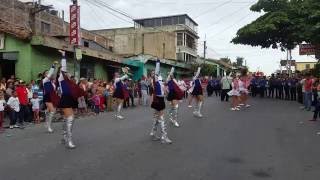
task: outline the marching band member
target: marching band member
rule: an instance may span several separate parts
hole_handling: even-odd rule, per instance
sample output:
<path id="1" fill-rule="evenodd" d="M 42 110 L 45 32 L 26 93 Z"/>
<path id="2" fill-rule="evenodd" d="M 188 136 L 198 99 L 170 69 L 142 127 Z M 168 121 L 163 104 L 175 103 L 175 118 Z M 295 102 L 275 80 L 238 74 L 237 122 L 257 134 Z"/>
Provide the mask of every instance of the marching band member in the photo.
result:
<path id="1" fill-rule="evenodd" d="M 43 94 L 44 92 L 43 101 L 47 107 L 46 116 L 46 127 L 48 132 L 51 133 L 53 132 L 52 124 L 52 120 L 54 115 L 56 111 L 56 108 L 59 102 L 59 97 L 56 92 L 56 86 L 54 82 L 53 81 L 54 72 L 56 67 L 56 64 L 58 64 L 58 62 L 54 62 L 49 71 L 45 71 L 43 74 L 43 78 L 44 77 L 42 81 L 43 87 Z"/>
<path id="2" fill-rule="evenodd" d="M 201 109 L 203 105 L 203 93 L 201 84 L 201 80 L 199 78 L 200 73 L 201 69 L 201 67 L 198 67 L 198 69 L 194 77 L 193 78 L 193 85 L 192 89 L 193 89 L 192 93 L 191 93 L 194 98 L 196 99 L 197 103 L 194 109 L 194 113 L 193 111 L 194 116 L 198 117 L 200 118 L 204 116 L 201 113 Z"/>
<path id="3" fill-rule="evenodd" d="M 174 76 L 174 67 L 172 67 L 167 79 L 168 92 L 167 99 L 170 103 L 171 107 L 169 110 L 169 116 L 170 120 L 173 124 L 175 127 L 179 127 L 179 124 L 177 120 L 178 118 L 178 113 L 179 101 L 182 100 L 184 94 L 183 93 L 183 92 L 178 85 L 178 84 Z"/>
<path id="4" fill-rule="evenodd" d="M 77 108 L 77 100 L 81 93 L 81 89 L 79 88 L 75 82 L 70 79 L 70 74 L 68 74 L 67 69 L 67 64 L 65 55 L 65 51 L 59 51 L 62 55 L 60 74 L 58 78 L 61 94 L 61 98 L 59 106 L 62 110 L 64 115 L 64 120 L 65 122 L 63 126 L 63 131 L 64 129 L 62 142 L 65 143 L 66 147 L 72 149 L 76 147 L 73 142 L 72 137 L 72 133 L 74 122 L 74 115 L 73 108 Z"/>
<path id="5" fill-rule="evenodd" d="M 231 110 L 234 111 L 238 111 L 240 110 L 238 105 L 239 105 L 240 90 L 239 89 L 239 76 L 234 76 L 233 81 L 231 85 L 232 86 L 232 90 L 228 92 L 228 95 L 232 97 L 232 106 Z"/>
<path id="6" fill-rule="evenodd" d="M 120 75 L 119 73 L 115 73 L 115 79 L 114 83 L 115 91 L 113 95 L 114 98 L 116 98 L 116 104 L 117 106 L 116 113 L 115 117 L 118 119 L 124 119 L 124 118 L 121 114 L 121 112 L 123 105 L 125 99 L 129 97 L 128 91 L 125 88 L 124 84 L 124 80 L 128 78 L 128 72 L 129 68 L 125 67 L 127 68 L 122 68 L 124 75 L 120 77 Z"/>
<path id="7" fill-rule="evenodd" d="M 240 99 L 240 101 L 241 101 L 239 105 L 241 106 L 250 107 L 249 103 L 248 105 L 247 102 L 249 94 L 249 90 L 248 89 L 250 85 L 251 79 L 247 74 L 247 70 L 243 70 L 241 73 L 241 76 L 239 82 Z"/>
<path id="8" fill-rule="evenodd" d="M 164 86 L 162 78 L 160 74 L 160 60 L 157 60 L 156 65 L 155 73 L 153 77 L 153 86 L 154 90 L 152 103 L 151 106 L 155 111 L 154 114 L 154 120 L 152 128 L 150 135 L 153 139 L 154 140 L 161 140 L 161 143 L 167 144 L 171 144 L 172 142 L 168 137 L 167 135 L 166 122 L 164 118 L 165 103 L 164 94 Z M 157 137 L 156 133 L 158 128 L 158 126 L 160 126 L 161 134 L 161 138 Z"/>

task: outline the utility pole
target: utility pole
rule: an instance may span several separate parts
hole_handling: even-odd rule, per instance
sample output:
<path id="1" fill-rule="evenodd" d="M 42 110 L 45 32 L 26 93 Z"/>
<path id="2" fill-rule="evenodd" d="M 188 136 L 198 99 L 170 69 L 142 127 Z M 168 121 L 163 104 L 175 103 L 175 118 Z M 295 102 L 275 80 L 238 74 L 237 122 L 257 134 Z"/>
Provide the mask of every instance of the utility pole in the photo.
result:
<path id="1" fill-rule="evenodd" d="M 292 75 L 291 69 L 292 63 L 292 51 L 290 48 L 289 53 L 289 77 L 293 76 Z"/>
<path id="2" fill-rule="evenodd" d="M 206 59 L 206 52 L 207 48 L 206 43 L 206 34 L 205 36 L 204 44 L 204 48 L 203 55 L 204 59 Z"/>

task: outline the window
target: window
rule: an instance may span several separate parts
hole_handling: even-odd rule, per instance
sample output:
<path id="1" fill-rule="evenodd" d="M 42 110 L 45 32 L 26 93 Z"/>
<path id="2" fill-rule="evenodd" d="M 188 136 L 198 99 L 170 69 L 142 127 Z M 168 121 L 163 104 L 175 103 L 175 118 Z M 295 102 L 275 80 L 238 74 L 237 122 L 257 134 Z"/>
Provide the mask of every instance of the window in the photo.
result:
<path id="1" fill-rule="evenodd" d="M 84 47 L 89 47 L 89 42 L 85 41 L 84 42 Z"/>
<path id="2" fill-rule="evenodd" d="M 183 33 L 177 33 L 177 46 L 182 46 L 183 44 Z"/>
<path id="3" fill-rule="evenodd" d="M 184 61 L 184 53 L 177 53 L 177 60 L 180 61 Z"/>
<path id="4" fill-rule="evenodd" d="M 179 24 L 185 24 L 185 17 L 184 16 L 180 16 L 179 19 Z"/>
<path id="5" fill-rule="evenodd" d="M 43 22 L 41 22 L 41 33 L 45 34 L 49 34 L 50 33 L 51 25 L 47 23 Z"/>
<path id="6" fill-rule="evenodd" d="M 113 47 L 111 46 L 109 46 L 109 51 L 113 52 Z"/>
<path id="7" fill-rule="evenodd" d="M 84 41 L 84 47 L 89 47 L 89 42 L 88 41 Z"/>
<path id="8" fill-rule="evenodd" d="M 306 66 L 305 66 L 307 70 L 310 69 L 310 64 L 306 64 Z"/>
<path id="9" fill-rule="evenodd" d="M 162 25 L 161 20 L 162 19 L 155 19 L 155 26 L 161 26 Z"/>
<path id="10" fill-rule="evenodd" d="M 144 26 L 147 27 L 154 27 L 154 19 L 148 19 L 150 20 L 145 20 L 144 22 Z"/>
<path id="11" fill-rule="evenodd" d="M 177 17 L 173 17 L 172 20 L 174 25 L 179 24 L 179 18 Z"/>
<path id="12" fill-rule="evenodd" d="M 172 25 L 172 18 L 168 17 L 167 18 L 163 18 L 162 23 L 163 26 L 170 25 Z"/>

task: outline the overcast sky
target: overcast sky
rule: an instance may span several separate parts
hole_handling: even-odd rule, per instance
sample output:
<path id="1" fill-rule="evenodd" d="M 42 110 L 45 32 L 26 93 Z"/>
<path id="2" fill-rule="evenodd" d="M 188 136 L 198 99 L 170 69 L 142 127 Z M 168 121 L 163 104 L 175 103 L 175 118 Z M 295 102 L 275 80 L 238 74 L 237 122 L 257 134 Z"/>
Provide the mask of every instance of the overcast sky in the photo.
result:
<path id="1" fill-rule="evenodd" d="M 207 57 L 218 59 L 222 57 L 229 57 L 234 61 L 237 56 L 244 57 L 251 71 L 259 70 L 269 74 L 279 68 L 279 63 L 280 59 L 286 59 L 286 53 L 279 50 L 269 49 L 262 49 L 258 47 L 235 45 L 229 42 L 235 35 L 238 29 L 258 18 L 262 14 L 251 12 L 248 8 L 258 0 L 100 0 L 115 8 L 128 14 L 134 18 L 142 18 L 158 16 L 162 16 L 180 14 L 187 14 L 199 24 L 198 30 L 200 38 L 198 48 L 202 56 L 203 46 L 203 42 L 206 36 L 208 49 Z M 97 7 L 93 2 L 96 0 L 78 0 L 81 7 L 81 26 L 89 30 L 94 29 L 125 27 L 133 26 L 130 19 L 114 12 L 111 14 L 109 10 L 103 7 Z M 72 0 L 42 0 L 43 4 L 52 5 L 58 10 L 64 10 L 68 15 L 68 8 Z M 314 56 L 298 56 L 298 50 L 295 50 L 292 55 L 293 59 L 300 61 L 315 61 Z M 33 1 L 31 0 L 22 0 L 25 1 Z"/>

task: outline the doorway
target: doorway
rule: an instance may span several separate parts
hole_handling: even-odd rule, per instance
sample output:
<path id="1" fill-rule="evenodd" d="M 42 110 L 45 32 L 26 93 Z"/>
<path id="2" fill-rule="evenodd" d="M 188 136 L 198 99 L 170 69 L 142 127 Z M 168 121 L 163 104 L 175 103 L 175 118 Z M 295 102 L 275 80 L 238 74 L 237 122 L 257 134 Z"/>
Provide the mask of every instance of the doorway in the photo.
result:
<path id="1" fill-rule="evenodd" d="M 2 78 L 5 77 L 6 79 L 10 78 L 11 75 L 16 75 L 15 72 L 15 64 L 17 60 L 18 54 L 17 52 L 2 52 L 4 53 L 0 53 L 0 74 Z"/>
<path id="2" fill-rule="evenodd" d="M 0 62 L 1 70 L 1 75 L 2 79 L 4 76 L 6 79 L 10 78 L 11 75 L 15 75 L 15 61 L 7 60 L 2 60 L 1 58 Z"/>

